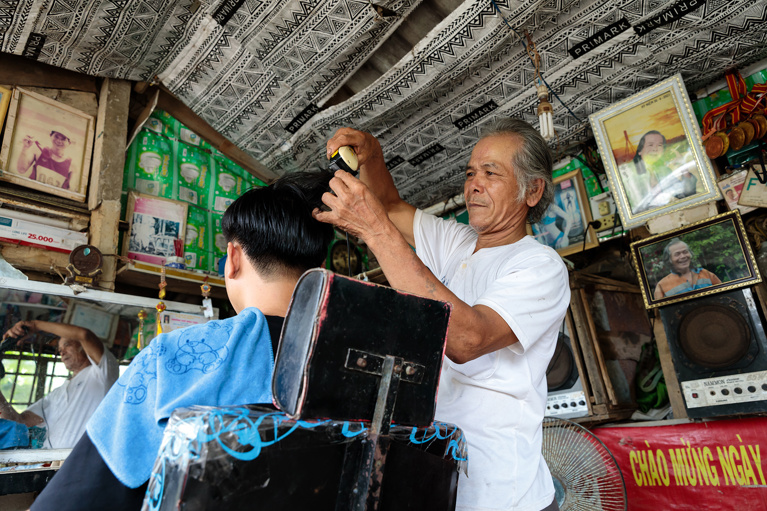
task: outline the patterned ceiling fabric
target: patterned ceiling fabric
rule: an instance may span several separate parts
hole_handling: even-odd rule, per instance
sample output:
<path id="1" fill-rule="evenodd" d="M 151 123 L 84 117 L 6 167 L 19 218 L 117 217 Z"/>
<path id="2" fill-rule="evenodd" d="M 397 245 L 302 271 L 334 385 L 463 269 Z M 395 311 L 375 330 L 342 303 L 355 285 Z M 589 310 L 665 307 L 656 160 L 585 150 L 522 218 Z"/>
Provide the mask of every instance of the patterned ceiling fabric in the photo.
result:
<path id="1" fill-rule="evenodd" d="M 33 33 L 46 37 L 38 61 L 90 75 L 141 81 L 149 81 L 188 44 L 190 34 L 206 15 L 200 8 L 195 15 L 189 10 L 194 0 L 0 0 L 0 52 L 22 55 Z"/>
<path id="2" fill-rule="evenodd" d="M 390 169 L 402 197 L 421 208 L 442 201 L 462 191 L 463 169 L 482 125 L 499 114 L 522 118 L 537 126 L 537 97 L 533 87 L 534 67 L 514 31 L 493 11 L 491 3 L 466 3 L 441 24 L 412 53 L 369 88 L 340 105 L 321 112 L 292 139 L 295 162 L 273 150 L 266 164 L 285 169 L 314 164 L 318 150 L 339 126 L 351 125 L 374 133 L 381 141 L 387 161 L 400 160 L 400 164 Z M 543 77 L 580 120 L 575 119 L 553 97 L 554 121 L 561 145 L 589 135 L 587 116 L 680 71 L 691 91 L 722 75 L 726 69 L 767 57 L 767 2 L 743 0 L 712 0 L 681 19 L 640 36 L 630 29 L 576 60 L 570 56 L 567 49 L 624 18 L 633 26 L 664 11 L 673 3 L 638 0 L 567 1 L 555 0 L 539 3 L 497 2 L 502 15 L 517 32 L 527 29 L 541 54 Z M 453 122 L 491 100 L 499 107 L 492 114 L 460 131 Z M 436 142 L 445 149 L 415 166 L 408 161 Z"/>
<path id="3" fill-rule="evenodd" d="M 767 58 L 767 0 L 531 0 L 465 1 L 380 79 L 342 104 L 323 109 L 323 105 L 415 8 L 421 0 L 377 1 L 400 16 L 379 18 L 367 1 L 355 0 L 0 0 L 0 51 L 30 56 L 46 63 L 92 75 L 150 81 L 156 78 L 221 133 L 279 175 L 301 168 L 324 167 L 325 141 L 342 125 L 367 130 L 379 136 L 401 196 L 421 208 L 444 200 L 462 191 L 463 169 L 482 126 L 498 115 L 521 117 L 537 126 L 534 68 L 519 37 L 527 30 L 541 55 L 541 72 L 553 91 L 570 107 L 576 119 L 552 96 L 559 148 L 590 137 L 587 116 L 675 73 L 681 73 L 689 90 L 695 90 L 722 76 L 725 70 Z M 606 42 L 575 58 L 570 54 L 588 40 L 612 29 Z M 672 9 L 679 18 L 638 34 L 635 27 L 662 18 Z M 482 107 L 493 112 L 479 119 L 466 119 Z M 220 14 L 232 4 L 237 8 L 228 20 Z M 45 39 L 37 54 L 30 41 Z"/>

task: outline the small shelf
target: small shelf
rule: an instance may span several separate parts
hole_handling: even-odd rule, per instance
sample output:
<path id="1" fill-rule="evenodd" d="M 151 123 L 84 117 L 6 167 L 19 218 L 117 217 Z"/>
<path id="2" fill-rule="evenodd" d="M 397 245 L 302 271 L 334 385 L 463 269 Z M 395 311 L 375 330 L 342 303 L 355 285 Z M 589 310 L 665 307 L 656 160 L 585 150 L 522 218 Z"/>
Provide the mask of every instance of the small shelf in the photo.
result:
<path id="1" fill-rule="evenodd" d="M 182 270 L 174 268 L 166 267 L 165 271 L 167 286 L 166 290 L 201 297 L 200 286 L 206 281 L 211 287 L 210 297 L 227 300 L 224 278 L 209 275 L 189 270 Z M 138 261 L 132 261 L 119 269 L 115 281 L 142 287 L 156 289 L 160 281 L 161 266 Z"/>

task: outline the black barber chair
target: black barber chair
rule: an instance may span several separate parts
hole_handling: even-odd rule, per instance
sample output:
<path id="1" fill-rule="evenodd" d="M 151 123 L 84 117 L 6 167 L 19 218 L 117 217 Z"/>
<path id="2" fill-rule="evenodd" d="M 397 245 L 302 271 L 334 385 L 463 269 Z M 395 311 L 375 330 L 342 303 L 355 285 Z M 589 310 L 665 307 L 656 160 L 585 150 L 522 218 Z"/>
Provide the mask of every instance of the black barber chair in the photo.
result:
<path id="1" fill-rule="evenodd" d="M 295 290 L 283 329 L 272 382 L 274 402 L 281 411 L 258 406 L 213 408 L 200 406 L 176 411 L 170 419 L 142 509 L 181 510 L 225 509 L 234 510 L 421 511 L 453 511 L 459 470 L 466 467 L 466 447 L 462 431 L 454 425 L 432 421 L 449 317 L 450 305 L 343 277 L 324 270 L 312 270 L 303 275 Z"/>

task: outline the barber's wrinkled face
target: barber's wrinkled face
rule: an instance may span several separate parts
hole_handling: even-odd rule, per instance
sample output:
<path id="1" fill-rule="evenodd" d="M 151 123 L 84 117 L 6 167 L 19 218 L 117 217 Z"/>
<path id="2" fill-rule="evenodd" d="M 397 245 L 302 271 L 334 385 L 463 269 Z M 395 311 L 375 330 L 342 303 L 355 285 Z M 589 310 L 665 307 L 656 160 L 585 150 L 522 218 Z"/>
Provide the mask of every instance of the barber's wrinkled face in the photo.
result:
<path id="1" fill-rule="evenodd" d="M 511 164 L 512 158 L 520 143 L 516 137 L 507 135 L 496 135 L 481 139 L 472 152 L 466 171 L 466 180 L 464 186 L 464 192 L 470 225 L 479 233 L 502 231 L 506 228 L 511 228 L 520 214 L 524 216 L 528 213 L 524 203 L 517 200 L 519 190 L 515 172 Z"/>
<path id="2" fill-rule="evenodd" d="M 79 342 L 64 338 L 60 338 L 58 342 L 58 350 L 65 367 L 70 371 L 74 371 L 80 369 L 83 365 L 88 363 L 87 357 L 80 343 Z"/>
<path id="3" fill-rule="evenodd" d="M 676 273 L 686 273 L 690 267 L 692 255 L 688 247 L 685 243 L 681 242 L 680 243 L 676 243 L 670 247 L 670 258 L 672 267 Z"/>

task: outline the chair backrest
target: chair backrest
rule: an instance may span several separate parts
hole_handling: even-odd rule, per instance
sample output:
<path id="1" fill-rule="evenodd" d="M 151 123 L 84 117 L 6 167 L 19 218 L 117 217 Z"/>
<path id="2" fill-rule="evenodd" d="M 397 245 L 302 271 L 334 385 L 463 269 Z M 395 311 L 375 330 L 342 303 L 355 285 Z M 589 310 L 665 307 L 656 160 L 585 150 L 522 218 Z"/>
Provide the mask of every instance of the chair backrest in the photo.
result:
<path id="1" fill-rule="evenodd" d="M 392 416 L 392 422 L 405 425 L 426 426 L 433 421 L 436 404 L 436 394 L 444 351 L 450 311 L 448 303 L 411 295 L 386 287 L 341 276 L 325 270 L 316 269 L 305 272 L 296 286 L 285 321 L 276 358 L 272 385 L 275 404 L 293 418 L 330 418 L 340 420 L 372 420 L 375 409 L 384 359 L 389 355 L 401 360 L 400 380 Z"/>

